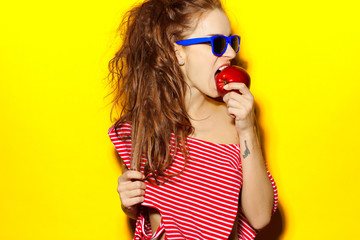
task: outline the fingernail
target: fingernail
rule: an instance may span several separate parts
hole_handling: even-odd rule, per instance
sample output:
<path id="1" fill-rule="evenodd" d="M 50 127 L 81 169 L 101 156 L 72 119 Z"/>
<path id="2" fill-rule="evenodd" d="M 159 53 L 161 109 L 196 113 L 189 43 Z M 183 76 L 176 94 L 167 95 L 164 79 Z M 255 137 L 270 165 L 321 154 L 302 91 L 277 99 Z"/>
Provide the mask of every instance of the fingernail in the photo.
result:
<path id="1" fill-rule="evenodd" d="M 228 90 L 228 85 L 225 85 L 223 88 L 226 90 Z"/>

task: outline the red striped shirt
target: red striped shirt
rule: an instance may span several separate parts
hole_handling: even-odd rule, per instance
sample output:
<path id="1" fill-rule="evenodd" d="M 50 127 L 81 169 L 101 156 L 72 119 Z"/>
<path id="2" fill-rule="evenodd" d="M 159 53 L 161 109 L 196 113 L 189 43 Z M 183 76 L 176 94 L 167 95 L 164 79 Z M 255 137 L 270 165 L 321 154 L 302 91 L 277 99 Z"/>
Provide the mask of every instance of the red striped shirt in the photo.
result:
<path id="1" fill-rule="evenodd" d="M 238 144 L 219 144 L 188 137 L 187 139 L 189 158 L 184 172 L 159 186 L 154 185 L 146 181 L 145 201 L 140 205 L 156 208 L 162 216 L 161 227 L 152 235 L 150 223 L 145 211 L 141 210 L 137 220 L 134 239 L 154 239 L 165 229 L 165 239 L 172 240 L 179 239 L 217 239 L 228 239 L 239 210 L 238 227 L 238 239 L 250 240 L 255 238 L 256 231 L 248 222 L 238 207 L 240 190 L 242 185 L 242 175 L 240 147 Z M 118 138 L 115 133 L 115 128 L 111 127 L 108 132 L 111 140 L 126 166 L 130 169 L 131 139 Z M 172 165 L 168 170 L 169 174 L 177 173 L 183 169 L 184 163 L 184 158 L 181 151 L 177 151 Z M 131 124 L 124 124 L 117 131 L 120 136 L 131 136 Z M 271 174 L 268 172 L 274 191 L 274 213 L 277 207 L 277 189 Z M 143 173 L 146 158 L 142 158 L 143 163 L 140 169 Z M 171 141 L 175 141 L 174 136 Z"/>

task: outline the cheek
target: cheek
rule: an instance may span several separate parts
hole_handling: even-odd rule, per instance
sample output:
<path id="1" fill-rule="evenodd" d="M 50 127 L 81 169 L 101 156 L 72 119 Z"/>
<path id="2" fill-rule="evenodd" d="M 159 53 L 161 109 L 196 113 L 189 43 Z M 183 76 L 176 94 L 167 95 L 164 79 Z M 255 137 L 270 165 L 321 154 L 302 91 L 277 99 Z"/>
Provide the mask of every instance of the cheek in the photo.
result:
<path id="1" fill-rule="evenodd" d="M 200 91 L 212 97 L 218 97 L 214 76 L 215 72 L 215 67 L 219 58 L 212 54 L 211 46 L 201 45 L 194 45 L 187 48 L 188 51 L 186 56 L 184 68 L 187 82 L 191 87 L 195 87 Z"/>
<path id="2" fill-rule="evenodd" d="M 196 60 L 189 61 L 186 68 L 188 75 L 191 80 L 194 80 L 200 77 L 203 74 L 201 73 L 203 70 L 203 66 L 202 66 L 200 61 L 198 61 L 195 59 Z"/>
<path id="3" fill-rule="evenodd" d="M 202 84 L 206 84 L 206 81 L 208 81 L 210 76 L 211 76 L 213 69 L 215 65 L 216 59 L 214 59 L 214 55 L 212 54 L 211 49 L 204 48 L 200 48 L 196 51 L 194 50 L 187 60 L 187 64 L 186 68 L 187 74 L 190 80 L 198 82 L 202 82 Z"/>
<path id="4" fill-rule="evenodd" d="M 203 88 L 207 86 L 208 86 L 208 72 L 209 72 L 208 68 L 208 64 L 207 64 L 199 59 L 198 60 L 194 59 L 196 60 L 189 64 L 188 63 L 187 72 L 188 82 L 191 86 L 204 90 Z"/>

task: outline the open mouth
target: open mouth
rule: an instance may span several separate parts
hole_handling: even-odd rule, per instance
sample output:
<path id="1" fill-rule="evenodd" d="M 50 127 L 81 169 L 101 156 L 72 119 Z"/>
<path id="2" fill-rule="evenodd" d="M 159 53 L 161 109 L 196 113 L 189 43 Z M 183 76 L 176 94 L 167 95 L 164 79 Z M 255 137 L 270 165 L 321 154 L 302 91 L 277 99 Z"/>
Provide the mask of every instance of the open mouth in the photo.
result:
<path id="1" fill-rule="evenodd" d="M 215 79 L 216 79 L 219 73 L 223 70 L 229 66 L 227 65 L 220 67 L 215 73 Z"/>

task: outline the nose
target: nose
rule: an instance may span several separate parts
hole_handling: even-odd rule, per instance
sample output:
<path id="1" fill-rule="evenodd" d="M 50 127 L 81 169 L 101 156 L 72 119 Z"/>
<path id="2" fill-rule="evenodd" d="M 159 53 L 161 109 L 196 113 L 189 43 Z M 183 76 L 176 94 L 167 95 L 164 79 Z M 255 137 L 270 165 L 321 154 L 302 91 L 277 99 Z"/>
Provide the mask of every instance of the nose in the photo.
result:
<path id="1" fill-rule="evenodd" d="M 227 48 L 225 52 L 222 56 L 226 57 L 230 59 L 234 59 L 236 55 L 235 51 L 234 50 L 231 46 L 229 42 L 227 45 Z"/>

